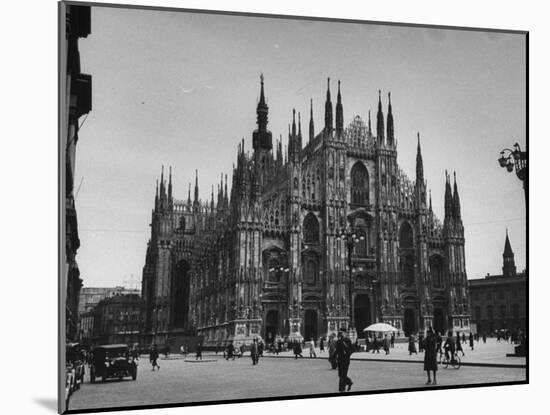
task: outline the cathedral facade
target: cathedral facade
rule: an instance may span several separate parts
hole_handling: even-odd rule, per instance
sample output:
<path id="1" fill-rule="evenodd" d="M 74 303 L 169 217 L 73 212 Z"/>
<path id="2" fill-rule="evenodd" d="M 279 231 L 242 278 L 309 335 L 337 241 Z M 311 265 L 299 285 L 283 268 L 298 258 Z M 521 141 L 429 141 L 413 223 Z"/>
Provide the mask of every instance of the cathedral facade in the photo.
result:
<path id="1" fill-rule="evenodd" d="M 268 113 L 262 76 L 257 113 L 257 127 L 252 133 L 252 151 L 246 151 L 244 141 L 239 144 L 229 193 L 227 176 L 222 177 L 215 196 L 213 187 L 209 202 L 200 201 L 197 174 L 192 198 L 190 185 L 187 200 L 174 199 L 171 170 L 166 184 L 163 171 L 157 188 L 142 282 L 142 292 L 145 303 L 143 335 L 160 343 L 171 337 L 194 334 L 203 336 L 206 344 L 223 344 L 230 340 L 247 343 L 256 337 L 269 342 L 279 336 L 294 339 L 310 339 L 334 333 L 341 327 L 350 327 L 361 337 L 366 326 L 376 322 L 391 323 L 403 336 L 433 327 L 438 331 L 455 330 L 468 331 L 470 318 L 464 251 L 464 233 L 457 185 L 446 172 L 444 223 L 434 215 L 425 179 L 419 136 L 417 149 L 415 180 L 410 180 L 398 166 L 396 141 L 390 94 L 385 118 L 379 93 L 375 132 L 371 128 L 370 112 L 367 123 L 357 116 L 345 127 L 340 86 L 338 81 L 334 120 L 329 79 L 326 94 L 324 127 L 316 134 L 311 109 L 308 135 L 302 134 L 301 116 L 293 110 L 285 152 L 281 138 L 274 143 L 268 127 Z"/>

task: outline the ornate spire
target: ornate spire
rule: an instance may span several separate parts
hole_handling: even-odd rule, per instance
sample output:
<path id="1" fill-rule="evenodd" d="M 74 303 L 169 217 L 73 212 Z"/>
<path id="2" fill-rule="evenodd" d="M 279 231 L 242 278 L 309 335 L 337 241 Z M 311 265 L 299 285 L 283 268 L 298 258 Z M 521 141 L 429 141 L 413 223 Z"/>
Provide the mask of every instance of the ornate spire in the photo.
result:
<path id="1" fill-rule="evenodd" d="M 419 131 L 417 134 L 417 146 L 416 167 L 416 178 L 417 184 L 423 184 L 424 180 L 423 161 L 421 151 L 420 140 Z"/>
<path id="2" fill-rule="evenodd" d="M 505 245 L 503 255 L 503 276 L 507 277 L 516 275 L 516 269 L 514 257 L 514 254 L 512 250 L 508 235 L 508 231 L 506 228 L 506 234 Z"/>
<path id="3" fill-rule="evenodd" d="M 337 134 L 342 134 L 343 130 L 343 108 L 341 96 L 340 85 L 340 80 L 338 80 L 338 92 L 337 96 L 336 113 L 336 130 Z"/>
<path id="4" fill-rule="evenodd" d="M 330 78 L 327 78 L 327 91 L 325 107 L 325 132 L 329 135 L 332 131 L 333 118 L 332 115 L 332 107 L 330 91 Z"/>
<path id="5" fill-rule="evenodd" d="M 392 93 L 388 92 L 388 99 L 389 101 L 388 105 L 387 126 L 387 138 L 388 146 L 394 146 L 395 143 L 394 138 L 394 124 L 392 112 L 391 98 L 391 94 Z"/>
<path id="6" fill-rule="evenodd" d="M 211 204 L 210 209 L 211 207 L 211 213 L 215 212 L 214 211 L 214 185 L 212 185 L 211 196 Z"/>
<path id="7" fill-rule="evenodd" d="M 157 208 L 159 197 L 159 182 L 157 178 L 156 182 L 156 186 L 155 201 L 155 208 Z"/>
<path id="8" fill-rule="evenodd" d="M 379 145 L 383 145 L 385 141 L 384 134 L 384 119 L 382 109 L 381 96 L 381 92 L 379 89 L 379 99 L 377 117 L 377 138 Z"/>
<path id="9" fill-rule="evenodd" d="M 228 189 L 228 177 L 226 173 L 225 175 L 225 179 L 224 196 L 224 204 L 226 208 L 227 208 L 229 204 Z"/>
<path id="10" fill-rule="evenodd" d="M 368 114 L 368 135 L 371 136 L 372 136 L 371 121 L 371 112 L 369 109 Z"/>
<path id="11" fill-rule="evenodd" d="M 198 178 L 198 170 L 196 170 L 196 176 L 194 192 L 194 203 L 197 204 L 198 204 L 199 200 L 199 195 Z"/>
<path id="12" fill-rule="evenodd" d="M 169 170 L 169 174 L 168 191 L 168 200 L 171 201 L 172 199 L 172 170 L 170 165 Z"/>
<path id="13" fill-rule="evenodd" d="M 292 129 L 292 136 L 295 137 L 296 135 L 296 122 L 295 118 L 296 112 L 294 108 L 293 107 L 292 114 L 293 112 Z"/>
<path id="14" fill-rule="evenodd" d="M 310 113 L 309 132 L 309 141 L 311 142 L 314 138 L 314 129 L 313 110 L 312 99 L 310 99 Z"/>
<path id="15" fill-rule="evenodd" d="M 446 169 L 445 174 L 446 179 L 445 192 L 445 197 L 444 195 L 445 202 L 444 207 L 445 205 L 445 217 L 446 219 L 452 217 L 453 204 L 453 200 L 451 188 L 448 173 Z"/>
<path id="16" fill-rule="evenodd" d="M 264 87 L 264 78 L 262 73 L 260 76 L 261 83 L 260 98 L 257 107 L 257 123 L 258 127 L 256 131 L 253 132 L 253 146 L 254 150 L 264 149 L 267 150 L 271 150 L 272 146 L 271 132 L 267 131 L 268 117 L 268 107 L 265 100 Z M 243 150 L 244 152 L 244 145 Z"/>
<path id="17" fill-rule="evenodd" d="M 301 115 L 299 111 L 298 114 L 298 127 L 297 146 L 297 150 L 300 151 L 301 151 L 302 147 L 302 141 L 301 122 Z"/>
<path id="18" fill-rule="evenodd" d="M 461 217 L 461 211 L 459 193 L 458 193 L 456 177 L 456 172 L 454 172 L 454 181 L 453 202 L 453 216 L 458 219 L 462 218 Z"/>
<path id="19" fill-rule="evenodd" d="M 431 190 L 430 188 L 429 195 L 429 210 L 432 214 L 433 213 L 432 204 L 432 199 Z"/>
<path id="20" fill-rule="evenodd" d="M 189 182 L 188 187 L 188 200 L 187 202 L 189 206 L 191 203 L 191 182 Z"/>
<path id="21" fill-rule="evenodd" d="M 162 200 L 164 197 L 165 192 L 164 183 L 164 167 L 162 164 L 161 168 L 161 172 L 160 189 L 160 193 L 159 198 Z"/>
<path id="22" fill-rule="evenodd" d="M 277 144 L 277 160 L 278 164 L 282 165 L 283 163 L 282 144 L 282 135 L 281 133 L 280 138 Z"/>

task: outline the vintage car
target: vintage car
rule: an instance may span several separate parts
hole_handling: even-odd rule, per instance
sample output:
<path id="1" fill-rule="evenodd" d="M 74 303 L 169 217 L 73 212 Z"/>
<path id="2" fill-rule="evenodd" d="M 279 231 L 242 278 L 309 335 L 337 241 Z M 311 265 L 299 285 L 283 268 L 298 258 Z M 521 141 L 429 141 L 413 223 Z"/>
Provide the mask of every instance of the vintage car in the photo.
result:
<path id="1" fill-rule="evenodd" d="M 66 376 L 65 393 L 66 405 L 68 406 L 69 399 L 74 391 L 79 389 L 84 380 L 85 366 L 84 357 L 80 345 L 77 343 L 68 343 L 66 346 Z"/>
<path id="2" fill-rule="evenodd" d="M 112 345 L 104 345 L 95 347 L 92 351 L 92 357 L 90 367 L 90 379 L 91 383 L 95 382 L 96 378 L 100 378 L 103 382 L 110 378 L 117 378 L 122 379 L 129 376 L 135 381 L 137 377 L 137 360 L 131 354 L 128 346 L 124 344 L 114 344 Z"/>

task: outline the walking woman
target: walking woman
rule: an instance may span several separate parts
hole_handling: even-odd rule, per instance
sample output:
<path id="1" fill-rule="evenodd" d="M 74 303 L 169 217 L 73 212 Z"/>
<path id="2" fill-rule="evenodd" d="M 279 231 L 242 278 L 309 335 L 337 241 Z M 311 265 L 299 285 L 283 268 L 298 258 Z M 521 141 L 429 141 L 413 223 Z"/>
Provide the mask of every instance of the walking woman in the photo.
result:
<path id="1" fill-rule="evenodd" d="M 460 352 L 462 353 L 462 357 L 464 357 L 465 354 L 462 347 L 460 340 L 460 336 L 459 332 L 456 332 L 456 349 L 457 355 L 459 351 Z"/>
<path id="2" fill-rule="evenodd" d="M 409 355 L 412 355 L 413 353 L 417 354 L 417 352 L 415 342 L 415 338 L 413 334 L 410 334 L 408 342 L 408 347 Z"/>
<path id="3" fill-rule="evenodd" d="M 427 336 L 424 341 L 424 369 L 427 373 L 427 380 L 426 385 L 436 385 L 437 359 L 437 340 L 432 328 L 430 326 L 427 333 Z M 433 383 L 431 379 L 430 371 L 433 372 Z"/>

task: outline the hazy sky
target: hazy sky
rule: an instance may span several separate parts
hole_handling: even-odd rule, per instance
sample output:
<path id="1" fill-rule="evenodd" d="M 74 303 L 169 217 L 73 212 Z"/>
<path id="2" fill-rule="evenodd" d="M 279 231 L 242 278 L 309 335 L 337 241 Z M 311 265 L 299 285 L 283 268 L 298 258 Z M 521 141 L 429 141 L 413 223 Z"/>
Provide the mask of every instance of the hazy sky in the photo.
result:
<path id="1" fill-rule="evenodd" d="M 77 258 L 85 286 L 107 286 L 120 284 L 131 275 L 141 281 L 157 179 L 162 165 L 173 165 L 174 197 L 186 200 L 188 187 L 198 168 L 201 199 L 209 198 L 212 183 L 218 183 L 221 171 L 230 175 L 238 143 L 244 136 L 247 149 L 251 149 L 251 134 L 255 126 L 255 109 L 259 93 L 259 74 L 263 71 L 269 110 L 269 127 L 274 137 L 286 137 L 293 107 L 305 114 L 309 114 L 309 99 L 313 97 L 316 132 L 323 127 L 327 75 L 333 80 L 333 98 L 337 79 L 341 79 L 345 125 L 357 114 L 365 118 L 369 109 L 376 111 L 379 88 L 383 92 L 385 112 L 387 92 L 391 90 L 399 164 L 412 180 L 415 176 L 416 132 L 420 132 L 426 181 L 432 192 L 434 212 L 443 219 L 444 169 L 457 172 L 466 240 L 466 266 L 469 279 L 501 271 L 505 232 L 507 227 L 519 272 L 525 267 L 525 203 L 520 181 L 498 166 L 499 151 L 517 141 L 524 147 L 526 126 L 525 43 L 523 35 L 359 24 L 351 24 L 134 10 L 92 7 L 92 35 L 80 41 L 82 71 L 93 75 L 93 109 L 81 127 L 76 166 L 77 207 L 81 245 Z"/>

